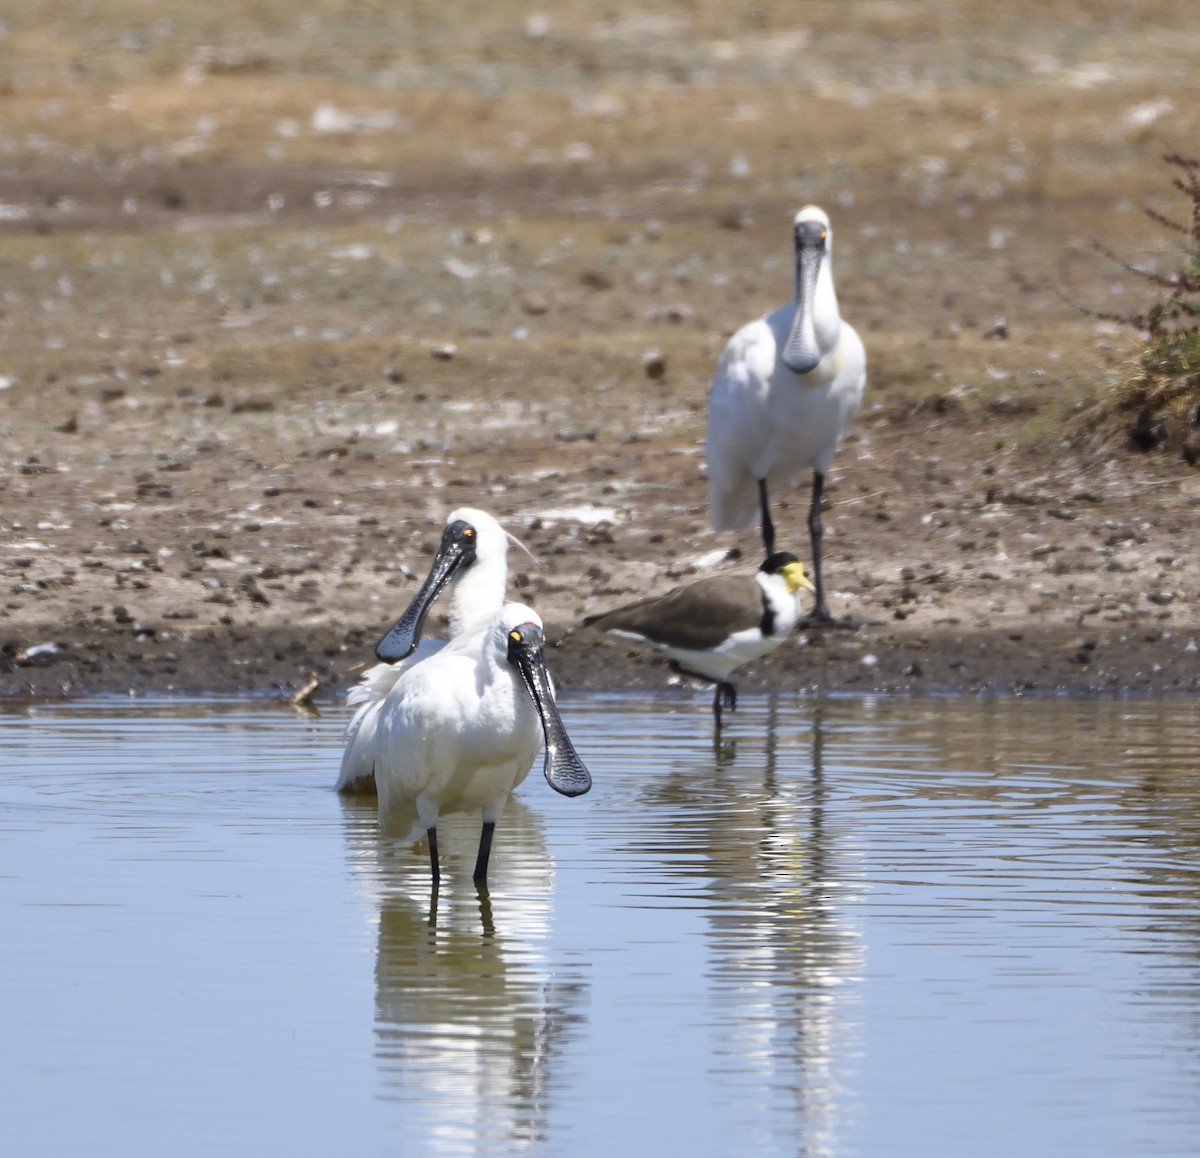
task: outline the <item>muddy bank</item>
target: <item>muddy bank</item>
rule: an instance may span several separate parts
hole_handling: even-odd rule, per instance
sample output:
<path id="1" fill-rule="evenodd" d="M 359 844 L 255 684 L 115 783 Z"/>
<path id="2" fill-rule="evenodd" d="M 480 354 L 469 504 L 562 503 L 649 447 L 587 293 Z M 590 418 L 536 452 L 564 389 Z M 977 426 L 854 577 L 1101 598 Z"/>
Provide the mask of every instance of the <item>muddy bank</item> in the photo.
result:
<path id="1" fill-rule="evenodd" d="M 707 527 L 702 455 L 707 381 L 728 335 L 790 294 L 790 220 L 812 200 L 831 212 L 839 304 L 868 347 L 867 396 L 836 459 L 827 495 L 826 579 L 833 613 L 864 621 L 861 630 L 797 638 L 738 677 L 744 691 L 1160 695 L 1198 690 L 1200 473 L 1165 454 L 1133 454 L 1121 432 L 1088 422 L 1137 349 L 1137 335 L 1091 312 L 1147 308 L 1147 282 L 1095 251 L 1100 238 L 1129 265 L 1174 269 L 1179 239 L 1140 208 L 1178 209 L 1158 141 L 1196 139 L 1195 23 L 1184 10 L 1114 10 L 1092 20 L 1062 6 L 882 6 L 846 29 L 838 16 L 768 4 L 751 33 L 737 6 L 684 7 L 666 24 L 611 26 L 589 10 L 556 14 L 554 37 L 527 35 L 524 11 L 489 7 L 485 39 L 465 42 L 456 24 L 426 38 L 398 35 L 388 14 L 330 9 L 301 23 L 258 9 L 237 17 L 248 55 L 216 53 L 203 26 L 165 21 L 151 43 L 116 32 L 105 8 L 45 36 L 42 9 L 22 0 L 10 26 L 0 203 L 0 700 L 113 693 L 288 695 L 316 672 L 323 704 L 337 703 L 423 575 L 448 512 L 464 504 L 491 510 L 532 552 L 511 556 L 511 590 L 547 620 L 557 678 L 566 689 L 664 689 L 669 675 L 654 657 L 576 628 L 584 617 L 715 569 L 752 569 L 761 551 L 756 530 L 717 536 Z M 774 496 L 781 546 L 807 560 L 807 480 Z M 331 74 L 326 41 L 348 46 Z"/>
<path id="2" fill-rule="evenodd" d="M 1193 638 L 1143 631 L 1132 638 L 1117 630 L 982 634 L 943 628 L 933 632 L 865 628 L 853 636 L 804 636 L 789 643 L 767 661 L 744 669 L 735 682 L 743 693 L 778 692 L 808 696 L 826 693 L 1092 695 L 1200 692 Z M 105 694 L 148 696 L 175 695 L 245 695 L 286 700 L 305 684 L 311 671 L 321 680 L 315 701 L 319 707 L 337 708 L 372 645 L 360 631 L 269 632 L 258 638 L 227 628 L 202 640 L 179 638 L 167 630 L 153 637 L 105 631 L 77 644 L 64 643 L 53 655 L 34 646 L 34 656 L 6 654 L 0 662 L 3 697 L 8 702 Z M 584 630 L 562 634 L 553 622 L 549 628 L 557 641 L 548 655 L 556 680 L 565 691 L 643 691 L 689 697 L 706 704 L 711 694 L 696 683 L 682 686 L 663 664 L 623 644 L 594 639 Z"/>

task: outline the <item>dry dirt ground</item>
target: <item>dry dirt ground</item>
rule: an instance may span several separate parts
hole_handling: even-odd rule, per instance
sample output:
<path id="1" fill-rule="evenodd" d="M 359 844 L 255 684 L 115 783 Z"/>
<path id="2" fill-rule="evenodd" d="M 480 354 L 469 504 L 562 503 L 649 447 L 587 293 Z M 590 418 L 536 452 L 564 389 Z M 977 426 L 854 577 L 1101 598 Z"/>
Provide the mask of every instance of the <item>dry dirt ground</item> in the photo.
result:
<path id="1" fill-rule="evenodd" d="M 1179 245 L 1141 207 L 1183 215 L 1160 154 L 1200 141 L 1200 36 L 1185 4 L 1074 5 L 856 4 L 856 27 L 839 27 L 826 4 L 667 5 L 652 19 L 629 7 L 530 10 L 502 3 L 464 35 L 451 6 L 317 5 L 300 18 L 284 5 L 94 3 L 83 21 L 17 0 L 0 37 L 0 698 L 112 693 L 291 693 L 315 672 L 326 704 L 345 691 L 424 573 L 447 513 L 459 504 L 488 508 L 531 550 L 511 555 L 513 591 L 547 620 L 554 676 L 565 688 L 667 688 L 662 661 L 579 627 L 582 616 L 679 583 L 711 566 L 750 569 L 759 559 L 757 529 L 718 537 L 706 525 L 702 445 L 707 380 L 727 335 L 789 294 L 789 216 L 810 199 L 831 211 L 841 310 L 864 334 L 870 365 L 867 397 L 835 464 L 826 513 L 826 567 L 833 611 L 865 621 L 860 630 L 803 634 L 740 675 L 739 686 L 808 692 L 1193 692 L 1200 688 L 1200 472 L 1168 457 L 1131 453 L 1119 429 L 1089 424 L 1137 348 L 1137 335 L 1082 312 L 1144 309 L 1148 287 L 1095 252 L 1096 239 L 1144 266 L 1169 270 Z M 806 558 L 807 481 L 777 497 L 780 543 Z"/>

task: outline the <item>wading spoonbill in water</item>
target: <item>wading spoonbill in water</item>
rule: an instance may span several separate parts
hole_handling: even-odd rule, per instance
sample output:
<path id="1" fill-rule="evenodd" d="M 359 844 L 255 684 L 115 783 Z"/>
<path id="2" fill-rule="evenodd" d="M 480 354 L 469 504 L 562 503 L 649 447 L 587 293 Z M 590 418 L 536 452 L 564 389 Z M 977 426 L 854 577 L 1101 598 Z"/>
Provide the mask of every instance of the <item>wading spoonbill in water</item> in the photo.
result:
<path id="1" fill-rule="evenodd" d="M 507 548 L 511 537 L 491 515 L 472 507 L 456 508 L 448 518 L 429 573 L 406 610 L 375 648 L 378 663 L 367 670 L 347 695 L 347 704 L 358 709 L 347 726 L 340 772 L 335 786 L 338 792 L 374 792 L 372 754 L 380 704 L 403 672 L 446 646 L 444 640 L 422 640 L 423 625 L 429 608 L 448 581 L 450 585 L 449 615 L 451 639 L 495 615 L 504 603 L 507 574 Z"/>
<path id="2" fill-rule="evenodd" d="M 545 746 L 544 776 L 552 788 L 568 797 L 587 793 L 592 777 L 575 750 L 558 713 L 544 657 L 542 621 L 530 607 L 509 602 L 488 622 L 455 636 L 443 649 L 403 673 L 382 702 L 373 736 L 373 767 L 378 790 L 378 814 L 382 830 L 412 842 L 427 835 L 433 883 L 440 879 L 436 824 L 443 813 L 481 809 L 483 825 L 473 877 L 477 883 L 485 883 L 494 829 L 513 789 L 525 779 L 540 747 Z"/>

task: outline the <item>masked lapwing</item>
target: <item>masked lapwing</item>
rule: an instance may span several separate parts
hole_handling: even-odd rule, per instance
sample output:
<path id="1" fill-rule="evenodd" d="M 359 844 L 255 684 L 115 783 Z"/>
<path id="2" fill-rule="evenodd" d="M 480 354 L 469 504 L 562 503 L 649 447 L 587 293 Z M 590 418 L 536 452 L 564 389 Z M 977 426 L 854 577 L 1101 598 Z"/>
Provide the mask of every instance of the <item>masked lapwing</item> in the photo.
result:
<path id="1" fill-rule="evenodd" d="M 721 726 L 722 707 L 736 710 L 736 689 L 728 678 L 735 669 L 776 649 L 795 628 L 798 618 L 797 591 L 814 589 L 800 561 L 792 553 L 780 552 L 770 555 L 755 573 L 709 576 L 675 588 L 665 594 L 585 619 L 583 624 L 614 635 L 643 642 L 669 657 L 671 670 L 715 685 L 712 708 L 717 728 Z"/>

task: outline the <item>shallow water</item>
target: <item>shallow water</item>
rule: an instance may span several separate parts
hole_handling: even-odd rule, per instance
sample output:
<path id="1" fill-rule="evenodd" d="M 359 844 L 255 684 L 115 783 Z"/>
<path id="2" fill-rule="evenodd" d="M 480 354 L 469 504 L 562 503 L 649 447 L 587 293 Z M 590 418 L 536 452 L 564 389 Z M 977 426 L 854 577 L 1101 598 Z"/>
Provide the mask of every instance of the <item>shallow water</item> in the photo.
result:
<path id="1" fill-rule="evenodd" d="M 0 1152 L 7 1154 L 608 1154 L 1005 1155 L 1194 1155 L 1200 1131 L 1200 704 L 1190 701 L 746 699 L 715 746 L 706 700 L 567 696 L 563 715 L 596 780 L 589 797 L 561 799 L 534 772 L 499 825 L 486 898 L 469 881 L 479 826 L 473 817 L 443 829 L 444 884 L 431 916 L 426 851 L 380 843 L 372 810 L 333 795 L 343 711 L 312 719 L 260 704 L 107 701 L 0 712 L 0 1091 Z"/>

